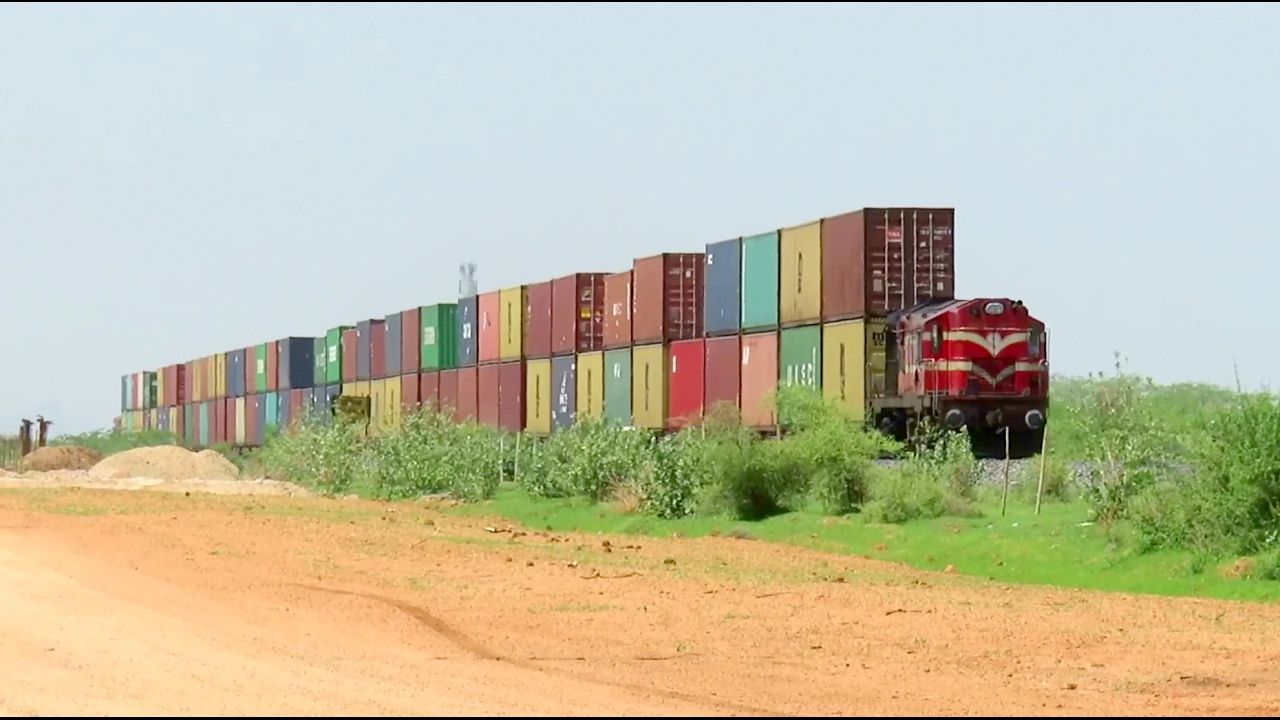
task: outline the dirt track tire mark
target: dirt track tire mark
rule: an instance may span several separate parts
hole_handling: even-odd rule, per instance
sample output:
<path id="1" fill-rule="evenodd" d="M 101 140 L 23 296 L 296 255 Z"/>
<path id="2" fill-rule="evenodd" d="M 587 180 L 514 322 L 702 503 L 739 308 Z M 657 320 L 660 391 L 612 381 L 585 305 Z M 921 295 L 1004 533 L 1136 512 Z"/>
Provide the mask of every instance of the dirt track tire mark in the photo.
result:
<path id="1" fill-rule="evenodd" d="M 789 715 L 772 710 L 744 705 L 722 700 L 648 686 L 580 675 L 555 668 L 547 667 L 526 660 L 502 656 L 436 617 L 425 609 L 394 598 L 373 593 L 351 591 L 303 583 L 288 583 L 296 587 L 329 594 L 358 597 L 386 604 L 403 612 L 446 639 L 457 647 L 482 659 L 505 663 L 530 671 L 553 675 L 584 682 L 628 690 L 643 695 L 655 695 L 669 699 L 755 715 L 785 717 Z"/>

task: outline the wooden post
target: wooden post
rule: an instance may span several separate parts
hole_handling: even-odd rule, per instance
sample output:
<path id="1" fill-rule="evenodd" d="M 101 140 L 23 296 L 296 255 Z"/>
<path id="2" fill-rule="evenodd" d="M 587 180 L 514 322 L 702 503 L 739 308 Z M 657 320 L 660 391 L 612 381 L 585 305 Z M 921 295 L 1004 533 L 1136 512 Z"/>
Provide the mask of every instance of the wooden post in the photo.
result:
<path id="1" fill-rule="evenodd" d="M 1009 489 L 1010 455 L 1010 436 L 1009 429 L 1006 425 L 1004 429 L 1005 449 L 1004 466 L 1003 489 L 1001 513 L 1002 518 L 1006 514 L 1007 500 Z"/>
<path id="2" fill-rule="evenodd" d="M 505 437 L 500 434 L 500 441 L 498 459 L 498 481 L 500 485 L 504 478 L 503 474 L 504 466 L 505 442 Z"/>
<path id="3" fill-rule="evenodd" d="M 1040 462 L 1039 475 L 1035 507 L 1035 514 L 1040 515 L 1041 502 L 1046 465 L 1048 432 L 1047 423 L 1045 423 L 1045 429 L 1042 438 L 1041 458 Z"/>
<path id="4" fill-rule="evenodd" d="M 515 456 L 513 471 L 513 480 L 519 483 L 519 473 L 520 451 L 521 438 L 523 433 L 517 433 L 516 437 Z"/>

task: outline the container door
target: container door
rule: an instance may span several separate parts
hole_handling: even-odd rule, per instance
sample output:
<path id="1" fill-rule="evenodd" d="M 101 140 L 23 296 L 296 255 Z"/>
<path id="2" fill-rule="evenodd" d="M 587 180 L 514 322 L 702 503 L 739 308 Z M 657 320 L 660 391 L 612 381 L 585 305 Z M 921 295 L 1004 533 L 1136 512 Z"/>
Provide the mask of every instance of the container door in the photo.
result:
<path id="1" fill-rule="evenodd" d="M 552 426 L 551 384 L 552 376 L 552 360 L 534 360 L 527 363 L 526 394 L 526 427 L 530 433 L 543 435 L 550 434 Z"/>
<path id="2" fill-rule="evenodd" d="M 607 420 L 631 427 L 633 421 L 632 402 L 632 354 L 629 349 L 610 350 L 604 354 L 605 371 L 604 376 L 604 415 Z"/>
<path id="3" fill-rule="evenodd" d="M 667 419 L 667 385 L 668 375 L 667 350 L 662 344 L 632 348 L 632 411 L 635 427 L 659 430 L 665 428 Z"/>
<path id="4" fill-rule="evenodd" d="M 605 375 L 604 352 L 591 352 L 577 356 L 576 367 L 575 420 L 579 418 L 600 418 L 604 417 L 605 395 Z"/>
<path id="5" fill-rule="evenodd" d="M 705 367 L 705 348 L 703 340 L 691 340 L 672 343 L 669 352 L 669 382 L 668 405 L 669 419 L 668 426 L 674 429 L 699 423 L 703 414 Z"/>
<path id="6" fill-rule="evenodd" d="M 780 323 L 785 326 L 815 324 L 820 321 L 821 309 L 821 226 L 820 221 L 801 226 L 782 230 L 780 234 Z"/>

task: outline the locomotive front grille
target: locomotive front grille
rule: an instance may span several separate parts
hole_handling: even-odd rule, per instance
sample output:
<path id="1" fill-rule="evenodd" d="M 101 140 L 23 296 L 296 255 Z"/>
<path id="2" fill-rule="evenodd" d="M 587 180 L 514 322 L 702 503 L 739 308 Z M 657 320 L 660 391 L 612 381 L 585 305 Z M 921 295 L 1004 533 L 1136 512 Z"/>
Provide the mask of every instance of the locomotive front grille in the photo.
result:
<path id="1" fill-rule="evenodd" d="M 1015 377 L 1016 361 L 1012 359 L 986 358 L 973 358 L 972 362 L 968 386 L 972 394 L 1016 394 L 1016 382 Z"/>

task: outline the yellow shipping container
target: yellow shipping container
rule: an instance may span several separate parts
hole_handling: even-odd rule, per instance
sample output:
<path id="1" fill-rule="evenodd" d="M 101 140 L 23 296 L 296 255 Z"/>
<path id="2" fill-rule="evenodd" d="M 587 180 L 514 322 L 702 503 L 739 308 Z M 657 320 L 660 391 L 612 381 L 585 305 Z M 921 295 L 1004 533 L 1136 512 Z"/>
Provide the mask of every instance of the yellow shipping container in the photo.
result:
<path id="1" fill-rule="evenodd" d="M 371 435 L 378 435 L 382 434 L 384 422 L 385 402 L 385 380 L 380 380 L 368 381 L 370 402 L 370 420 L 369 431 Z"/>
<path id="2" fill-rule="evenodd" d="M 202 402 L 206 399 L 204 390 L 205 380 L 204 370 L 205 366 L 205 362 L 202 358 L 192 361 L 190 368 L 191 377 L 186 378 L 190 388 L 191 402 Z"/>
<path id="3" fill-rule="evenodd" d="M 578 355 L 576 373 L 576 399 L 575 418 L 599 418 L 603 416 L 604 408 L 604 352 L 592 352 Z"/>
<path id="4" fill-rule="evenodd" d="M 164 367 L 156 371 L 156 403 L 157 407 L 164 407 L 168 405 L 168 390 L 166 380 L 166 375 Z M 158 425 L 153 424 L 153 429 L 158 428 Z"/>
<path id="5" fill-rule="evenodd" d="M 246 398 L 240 397 L 234 400 L 235 427 L 234 440 L 236 445 L 244 445 L 246 442 Z"/>
<path id="6" fill-rule="evenodd" d="M 359 381 L 353 384 L 355 391 L 353 394 L 358 397 L 367 397 L 372 398 L 372 390 L 371 381 Z"/>
<path id="7" fill-rule="evenodd" d="M 823 332 L 822 390 L 824 395 L 853 417 L 865 417 L 869 398 L 883 396 L 885 388 L 886 338 L 886 323 L 883 319 L 856 320 L 824 325 Z"/>
<path id="8" fill-rule="evenodd" d="M 403 414 L 402 410 L 403 388 L 402 381 L 400 377 L 386 379 L 383 394 L 384 403 L 383 412 L 383 430 L 388 433 L 398 432 L 401 427 Z"/>
<path id="9" fill-rule="evenodd" d="M 220 353 L 214 356 L 214 373 L 215 399 L 227 398 L 227 391 L 226 384 L 227 374 L 226 353 Z"/>
<path id="10" fill-rule="evenodd" d="M 821 221 L 780 230 L 780 269 L 779 320 L 784 325 L 798 325 L 813 324 L 820 321 L 822 298 L 821 273 L 822 269 L 821 246 Z"/>
<path id="11" fill-rule="evenodd" d="M 523 354 L 523 340 L 527 314 L 527 285 L 500 291 L 499 298 L 499 328 L 500 338 L 499 347 L 501 360 L 519 360 Z"/>
<path id="12" fill-rule="evenodd" d="M 667 362 L 668 353 L 666 347 L 660 344 L 646 346 L 634 347 L 632 351 L 632 403 L 633 425 L 638 428 L 659 429 L 665 428 L 667 417 L 667 383 L 668 379 Z"/>
<path id="13" fill-rule="evenodd" d="M 526 363 L 526 430 L 530 433 L 538 435 L 549 435 L 552 427 L 551 412 L 551 404 L 552 362 L 548 359 L 532 360 Z"/>

